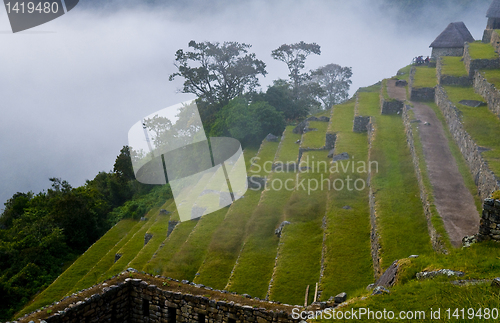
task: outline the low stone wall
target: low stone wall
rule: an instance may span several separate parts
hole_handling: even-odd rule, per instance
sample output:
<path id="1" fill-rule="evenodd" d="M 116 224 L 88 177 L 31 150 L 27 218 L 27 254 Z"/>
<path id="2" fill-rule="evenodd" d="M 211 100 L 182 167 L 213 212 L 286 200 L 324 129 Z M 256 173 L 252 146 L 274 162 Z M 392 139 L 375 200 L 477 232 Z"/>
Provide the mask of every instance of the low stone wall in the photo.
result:
<path id="1" fill-rule="evenodd" d="M 439 235 L 433 226 L 431 220 L 433 215 L 431 209 L 429 199 L 429 195 L 424 184 L 423 178 L 420 167 L 419 162 L 419 158 L 415 149 L 414 141 L 414 137 L 411 119 L 409 115 L 409 110 L 412 108 L 406 104 L 402 111 L 402 117 L 405 128 L 405 132 L 408 145 L 412 156 L 412 160 L 417 178 L 420 192 L 420 197 L 423 207 L 427 222 L 428 230 L 431 240 L 432 245 L 435 251 L 443 253 L 448 253 L 442 242 Z"/>
<path id="2" fill-rule="evenodd" d="M 472 80 L 467 76 L 462 76 L 460 77 L 443 74 L 442 70 L 443 66 L 442 58 L 438 58 L 437 63 L 436 69 L 438 84 L 441 85 L 448 85 L 461 86 L 466 87 L 472 85 Z"/>
<path id="3" fill-rule="evenodd" d="M 416 71 L 415 67 L 412 67 L 410 71 L 409 80 L 410 101 L 416 101 L 425 102 L 434 101 L 435 92 L 435 88 L 415 88 L 413 85 Z"/>
<path id="4" fill-rule="evenodd" d="M 380 99 L 381 103 L 381 114 L 385 115 L 394 114 L 400 114 L 402 110 L 404 105 L 403 101 L 401 101 L 394 99 L 387 100 L 383 98 L 382 94 Z"/>
<path id="5" fill-rule="evenodd" d="M 500 241 L 500 200 L 499 200 L 489 198 L 484 200 L 482 216 L 480 223 L 479 233 L 477 236 L 478 241 L 491 240 Z"/>
<path id="6" fill-rule="evenodd" d="M 464 47 L 456 47 L 454 48 L 433 48 L 432 51 L 431 56 L 433 59 L 437 59 L 438 57 L 445 56 L 462 56 L 464 51 Z"/>
<path id="7" fill-rule="evenodd" d="M 500 53 L 500 36 L 496 31 L 492 30 L 491 29 L 490 36 L 490 41 L 487 41 L 496 49 L 494 50 L 498 53 Z"/>
<path id="8" fill-rule="evenodd" d="M 474 76 L 476 70 L 485 69 L 500 69 L 500 60 L 498 57 L 494 59 L 475 59 L 473 60 L 470 56 L 469 50 L 469 46 L 466 42 L 464 50 L 464 55 L 463 55 L 465 67 L 469 74 L 469 78 L 472 79 Z"/>
<path id="9" fill-rule="evenodd" d="M 476 71 L 473 84 L 475 92 L 479 94 L 487 101 L 488 107 L 493 113 L 500 117 L 500 92 L 496 89 L 494 85 L 488 82 L 484 76 L 480 71 Z"/>
<path id="10" fill-rule="evenodd" d="M 442 112 L 445 118 L 451 133 L 461 152 L 465 159 L 471 173 L 478 188 L 478 193 L 482 200 L 488 198 L 491 193 L 500 187 L 500 183 L 494 174 L 489 169 L 487 164 L 480 153 L 477 145 L 469 134 L 465 130 L 461 121 L 460 112 L 448 98 L 444 89 L 439 85 L 436 90 L 436 103 Z"/>
<path id="11" fill-rule="evenodd" d="M 370 122 L 370 117 L 368 116 L 356 116 L 354 117 L 353 126 L 353 132 L 359 133 L 363 133 L 368 131 L 367 127 Z"/>
<path id="12" fill-rule="evenodd" d="M 194 322 L 198 323 L 213 322 L 241 323 L 252 322 L 262 323 L 269 322 L 300 322 L 291 316 L 292 306 L 285 306 L 290 309 L 286 311 L 280 309 L 270 310 L 260 306 L 269 305 L 269 302 L 259 301 L 253 301 L 253 306 L 239 304 L 234 302 L 213 300 L 201 295 L 196 295 L 161 289 L 140 279 L 126 278 L 125 280 L 109 287 L 102 288 L 102 293 L 95 294 L 85 300 L 72 304 L 63 310 L 44 318 L 46 323 L 80 322 L 118 322 L 122 323 L 175 322 Z M 18 322 L 28 322 L 29 316 L 19 320 Z M 170 280 L 169 284 L 182 284 Z"/>

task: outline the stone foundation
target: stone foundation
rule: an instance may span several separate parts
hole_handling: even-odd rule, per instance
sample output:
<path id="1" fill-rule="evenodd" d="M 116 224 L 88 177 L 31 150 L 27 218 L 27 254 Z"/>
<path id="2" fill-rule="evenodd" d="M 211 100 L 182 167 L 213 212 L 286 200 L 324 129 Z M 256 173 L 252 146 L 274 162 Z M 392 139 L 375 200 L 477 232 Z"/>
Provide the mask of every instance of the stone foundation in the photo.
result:
<path id="1" fill-rule="evenodd" d="M 413 68 L 410 70 L 409 81 L 410 79 L 409 86 L 410 96 L 410 100 L 413 101 L 425 102 L 434 101 L 435 92 L 435 88 L 417 88 L 413 87 L 414 79 L 416 71 L 415 67 L 411 67 Z"/>
<path id="2" fill-rule="evenodd" d="M 358 133 L 363 133 L 368 131 L 368 129 L 367 127 L 371 120 L 369 116 L 355 116 L 353 123 L 353 132 Z"/>
<path id="3" fill-rule="evenodd" d="M 470 135 L 465 130 L 461 121 L 460 112 L 448 98 L 444 89 L 439 85 L 436 90 L 435 102 L 443 113 L 452 136 L 454 140 L 457 144 L 467 164 L 477 186 L 479 195 L 482 200 L 488 198 L 491 193 L 500 188 L 500 183 L 493 172 L 489 169 L 487 164 L 481 155 L 479 148 Z"/>
<path id="4" fill-rule="evenodd" d="M 492 198 L 488 198 L 484 200 L 482 216 L 480 223 L 479 233 L 477 236 L 478 241 L 491 240 L 500 241 L 500 200 L 490 199 Z"/>
<path id="5" fill-rule="evenodd" d="M 163 286 L 169 286 L 173 285 L 186 286 L 196 292 L 195 294 L 183 293 L 167 288 L 160 288 L 139 278 L 127 278 L 109 287 L 104 285 L 97 286 L 96 294 L 75 303 L 68 302 L 70 306 L 58 311 L 54 310 L 54 314 L 46 314 L 46 311 L 31 314 L 20 319 L 18 323 L 32 321 L 35 314 L 39 319 L 44 319 L 46 323 L 85 322 L 115 322 L 126 323 L 173 322 L 212 323 L 216 322 L 233 323 L 240 323 L 255 322 L 259 323 L 274 322 L 300 322 L 292 318 L 291 313 L 293 307 L 288 305 L 272 305 L 275 303 L 254 300 L 242 301 L 248 297 L 218 291 L 219 297 L 213 297 L 214 291 L 208 288 L 191 286 L 188 282 L 180 282 L 172 280 L 165 280 Z M 231 297 L 233 299 L 241 299 L 243 304 L 220 300 Z M 213 299 L 207 298 L 204 294 L 211 293 Z M 127 277 L 123 273 L 121 277 Z"/>
<path id="6" fill-rule="evenodd" d="M 473 84 L 475 92 L 479 94 L 487 101 L 488 107 L 494 114 L 500 117 L 500 92 L 496 89 L 494 85 L 488 82 L 484 76 L 482 75 L 480 71 L 476 71 Z"/>

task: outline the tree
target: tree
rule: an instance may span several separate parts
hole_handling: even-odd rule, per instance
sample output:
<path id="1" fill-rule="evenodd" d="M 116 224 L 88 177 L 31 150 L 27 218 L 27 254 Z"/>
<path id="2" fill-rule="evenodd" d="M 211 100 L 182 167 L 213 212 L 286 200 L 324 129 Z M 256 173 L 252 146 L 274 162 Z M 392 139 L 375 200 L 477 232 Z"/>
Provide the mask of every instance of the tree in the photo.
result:
<path id="1" fill-rule="evenodd" d="M 263 100 L 267 102 L 272 106 L 278 111 L 282 112 L 286 120 L 294 120 L 302 118 L 308 115 L 308 106 L 299 104 L 295 99 L 294 101 L 293 92 L 290 83 L 281 79 L 277 79 L 272 86 L 269 86 L 266 92 L 263 96 Z"/>
<path id="2" fill-rule="evenodd" d="M 301 86 L 311 77 L 306 73 L 301 72 L 305 67 L 305 61 L 308 56 L 312 54 L 320 55 L 321 53 L 320 46 L 315 43 L 306 43 L 302 40 L 301 42 L 289 45 L 287 43 L 272 51 L 272 57 L 285 63 L 286 63 L 290 73 L 289 75 L 295 100 L 299 100 L 301 93 Z"/>
<path id="3" fill-rule="evenodd" d="M 352 67 L 342 67 L 336 64 L 328 64 L 317 69 L 311 72 L 312 77 L 311 82 L 318 84 L 322 88 L 323 92 L 319 97 L 322 102 L 323 102 L 325 109 L 330 109 L 333 105 L 338 104 L 344 101 L 348 98 L 348 92 L 352 82 L 350 79 L 352 75 Z"/>
<path id="4" fill-rule="evenodd" d="M 172 81 L 178 76 L 185 78 L 182 93 L 192 93 L 198 96 L 201 100 L 210 106 L 199 105 L 201 117 L 210 124 L 214 121 L 216 113 L 231 100 L 247 91 L 253 91 L 259 84 L 257 76 L 260 74 L 266 76 L 265 63 L 257 59 L 254 53 L 249 54 L 248 50 L 252 45 L 235 42 L 214 43 L 210 42 L 196 42 L 192 40 L 188 45 L 193 51 L 184 51 L 180 49 L 176 52 L 175 65 L 179 71 L 170 75 L 169 80 Z M 208 110 L 210 113 L 202 113 Z"/>

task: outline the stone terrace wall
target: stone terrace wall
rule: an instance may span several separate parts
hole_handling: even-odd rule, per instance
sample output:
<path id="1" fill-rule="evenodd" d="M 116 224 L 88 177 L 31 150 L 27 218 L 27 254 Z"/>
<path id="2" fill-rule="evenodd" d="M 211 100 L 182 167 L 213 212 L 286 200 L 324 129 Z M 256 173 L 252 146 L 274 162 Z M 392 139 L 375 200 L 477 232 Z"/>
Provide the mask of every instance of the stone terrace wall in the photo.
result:
<path id="1" fill-rule="evenodd" d="M 370 117 L 368 116 L 355 116 L 353 123 L 353 132 L 359 133 L 363 133 L 368 131 L 367 125 L 368 126 L 370 122 Z"/>
<path id="2" fill-rule="evenodd" d="M 299 320 L 294 320 L 291 315 L 281 310 L 277 311 L 269 310 L 262 307 L 255 307 L 228 302 L 211 300 L 206 297 L 163 290 L 140 279 L 127 278 L 124 282 L 109 287 L 105 287 L 102 294 L 96 294 L 88 298 L 85 302 L 81 301 L 64 310 L 45 318 L 46 323 L 83 322 L 118 322 L 122 323 L 177 322 L 219 322 L 236 323 L 255 322 L 259 323 L 272 322 L 299 322 Z"/>
<path id="3" fill-rule="evenodd" d="M 500 200 L 496 200 L 488 198 L 484 200 L 482 216 L 480 223 L 479 233 L 477 237 L 479 241 L 490 240 L 500 241 Z"/>
<path id="4" fill-rule="evenodd" d="M 490 43 L 495 49 L 498 52 L 496 53 L 500 53 L 500 36 L 496 31 L 492 30 L 491 29 Z"/>
<path id="5" fill-rule="evenodd" d="M 460 111 L 458 110 L 448 98 L 446 93 L 442 87 L 438 86 L 436 90 L 436 94 L 435 101 L 442 112 L 445 118 L 451 133 L 461 152 L 465 159 L 471 173 L 478 188 L 478 193 L 482 200 L 488 198 L 491 193 L 500 187 L 500 183 L 494 174 L 489 169 L 487 164 L 480 153 L 477 145 L 469 134 L 465 130 L 461 121 Z"/>
<path id="6" fill-rule="evenodd" d="M 476 70 L 485 69 L 500 69 L 500 60 L 498 57 L 494 59 L 477 59 L 473 60 L 470 56 L 469 50 L 469 46 L 466 42 L 463 58 L 464 56 L 464 63 L 467 70 L 469 74 L 469 78 L 473 78 Z"/>
<path id="7" fill-rule="evenodd" d="M 442 66 L 443 68 L 442 58 L 439 58 L 437 62 L 437 76 L 438 84 L 441 85 L 448 85 L 461 86 L 466 87 L 472 85 L 472 81 L 471 80 L 468 76 L 464 76 L 460 77 L 448 75 L 442 73 Z"/>
<path id="8" fill-rule="evenodd" d="M 404 104 L 403 102 L 395 99 L 389 100 L 384 99 L 382 95 L 381 95 L 380 99 L 381 103 L 381 114 L 385 115 L 394 114 L 398 114 L 402 111 Z"/>
<path id="9" fill-rule="evenodd" d="M 415 88 L 413 87 L 414 79 L 416 71 L 415 67 L 412 67 L 410 71 L 409 80 L 410 80 L 409 84 L 410 98 L 411 101 L 434 101 L 435 92 L 435 88 Z"/>
<path id="10" fill-rule="evenodd" d="M 439 252 L 445 253 L 447 252 L 443 244 L 440 240 L 440 236 L 435 229 L 432 224 L 432 213 L 429 200 L 429 196 L 424 183 L 419 163 L 419 159 L 417 153 L 415 149 L 414 141 L 414 137 L 412 125 L 412 121 L 410 118 L 409 111 L 412 107 L 406 104 L 402 111 L 402 117 L 405 128 L 405 131 L 408 145 L 412 156 L 412 160 L 417 178 L 420 192 L 420 197 L 426 217 L 428 229 L 429 234 L 431 238 L 431 242 L 434 249 Z"/>
<path id="11" fill-rule="evenodd" d="M 500 92 L 496 89 L 494 85 L 488 82 L 484 76 L 482 75 L 480 71 L 476 71 L 474 78 L 473 86 L 475 91 L 479 94 L 487 101 L 488 107 L 493 113 L 500 117 Z"/>

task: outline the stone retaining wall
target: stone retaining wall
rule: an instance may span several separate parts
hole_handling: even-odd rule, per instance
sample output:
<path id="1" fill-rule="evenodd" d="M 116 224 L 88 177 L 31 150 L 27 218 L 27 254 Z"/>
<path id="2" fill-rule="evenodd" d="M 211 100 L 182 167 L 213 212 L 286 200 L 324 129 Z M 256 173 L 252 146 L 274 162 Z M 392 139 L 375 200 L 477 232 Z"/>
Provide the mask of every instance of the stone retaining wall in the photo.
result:
<path id="1" fill-rule="evenodd" d="M 488 107 L 494 114 L 500 117 L 500 92 L 496 89 L 494 85 L 488 82 L 484 76 L 480 71 L 476 71 L 473 84 L 475 92 L 479 94 L 487 101 Z"/>
<path id="2" fill-rule="evenodd" d="M 356 116 L 354 117 L 353 126 L 353 132 L 359 133 L 363 133 L 368 131 L 367 127 L 370 122 L 370 117 L 368 116 Z"/>
<path id="3" fill-rule="evenodd" d="M 461 121 L 460 111 L 458 110 L 448 98 L 444 89 L 439 85 L 436 90 L 435 102 L 443 113 L 451 133 L 461 152 L 465 159 L 471 173 L 478 188 L 478 193 L 482 200 L 488 198 L 491 193 L 499 188 L 500 184 L 497 178 L 489 169 L 487 164 L 480 153 L 477 145 L 469 134 L 465 130 Z"/>
<path id="4" fill-rule="evenodd" d="M 188 294 L 161 289 L 140 279 L 126 278 L 125 281 L 109 287 L 104 287 L 101 294 L 95 294 L 85 300 L 77 303 L 44 319 L 48 323 L 81 322 L 118 322 L 122 323 L 177 322 L 210 322 L 240 323 L 253 322 L 261 323 L 272 322 L 300 322 L 283 310 L 269 310 L 263 307 L 244 305 L 232 302 L 212 300 L 204 296 Z M 259 302 L 263 304 L 269 302 Z M 19 322 L 24 322 L 22 318 Z"/>
<path id="5" fill-rule="evenodd" d="M 472 85 L 472 80 L 467 76 L 462 76 L 460 77 L 448 75 L 442 73 L 443 64 L 442 62 L 442 58 L 437 59 L 437 68 L 436 66 L 438 84 L 441 85 L 448 85 L 461 86 L 466 87 Z"/>
<path id="6" fill-rule="evenodd" d="M 412 124 L 411 121 L 412 121 L 409 115 L 409 110 L 412 108 L 408 105 L 405 105 L 404 109 L 403 107 L 402 117 L 405 128 L 405 132 L 408 145 L 412 156 L 412 160 L 417 178 L 420 192 L 420 197 L 423 207 L 427 222 L 428 230 L 434 250 L 443 253 L 448 253 L 440 239 L 439 235 L 433 226 L 431 221 L 432 217 L 432 212 L 429 200 L 429 196 L 424 183 L 419 163 L 419 158 L 415 149 Z"/>
<path id="7" fill-rule="evenodd" d="M 435 88 L 417 88 L 413 87 L 414 79 L 416 71 L 415 67 L 412 67 L 410 71 L 409 80 L 410 101 L 419 101 L 423 102 L 434 101 L 435 92 Z"/>
<path id="8" fill-rule="evenodd" d="M 497 53 L 500 53 L 500 35 L 496 32 L 493 30 L 491 30 L 490 36 L 490 40 L 489 42 L 495 49 Z"/>
<path id="9" fill-rule="evenodd" d="M 466 42 L 463 56 L 464 60 L 465 67 L 469 74 L 469 78 L 473 78 L 476 70 L 485 69 L 500 69 L 500 60 L 498 57 L 494 59 L 471 59 L 469 51 L 469 46 Z"/>
<path id="10" fill-rule="evenodd" d="M 479 233 L 477 237 L 479 241 L 490 240 L 500 241 L 500 200 L 497 200 L 488 198 L 484 200 L 483 208 L 482 217 L 480 221 L 480 226 Z"/>
<path id="11" fill-rule="evenodd" d="M 387 100 L 383 98 L 382 94 L 380 97 L 381 105 L 381 114 L 385 115 L 394 114 L 400 114 L 402 110 L 404 105 L 403 101 L 401 101 L 394 99 Z"/>

